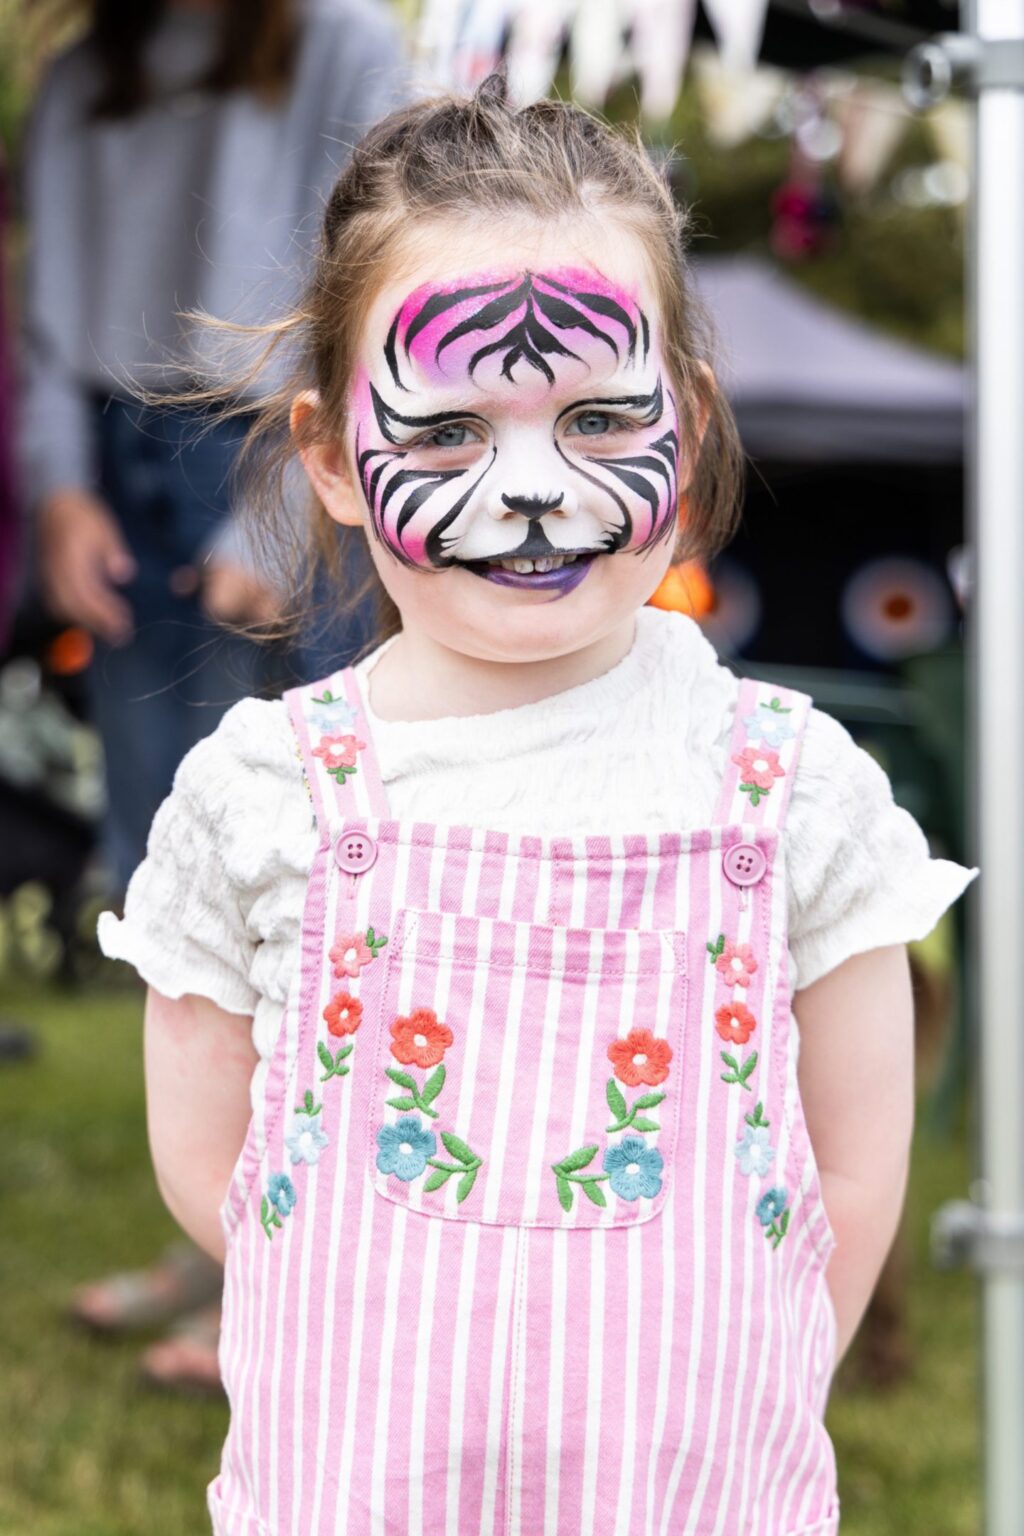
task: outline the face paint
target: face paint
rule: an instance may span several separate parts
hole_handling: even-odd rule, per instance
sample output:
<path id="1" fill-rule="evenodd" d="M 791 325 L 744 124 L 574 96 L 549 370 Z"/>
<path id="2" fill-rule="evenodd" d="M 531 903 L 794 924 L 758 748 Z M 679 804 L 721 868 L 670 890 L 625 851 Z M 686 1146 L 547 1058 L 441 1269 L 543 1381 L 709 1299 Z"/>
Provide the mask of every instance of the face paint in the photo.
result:
<path id="1" fill-rule="evenodd" d="M 529 587 L 563 597 L 579 585 L 598 556 L 626 549 L 642 554 L 671 534 L 677 520 L 679 423 L 650 323 L 634 298 L 593 271 L 559 270 L 544 273 L 516 272 L 470 276 L 444 287 L 421 287 L 406 298 L 356 380 L 350 404 L 354 454 L 374 535 L 405 565 L 438 570 L 459 566 L 506 587 Z"/>

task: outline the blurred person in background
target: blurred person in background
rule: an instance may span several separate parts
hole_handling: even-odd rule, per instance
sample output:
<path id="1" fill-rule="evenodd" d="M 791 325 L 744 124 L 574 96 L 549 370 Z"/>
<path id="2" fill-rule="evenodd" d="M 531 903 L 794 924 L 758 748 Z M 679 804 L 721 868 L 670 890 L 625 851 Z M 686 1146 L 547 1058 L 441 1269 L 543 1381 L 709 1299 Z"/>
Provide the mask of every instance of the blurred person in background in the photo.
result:
<path id="1" fill-rule="evenodd" d="M 182 757 L 236 699 L 261 687 L 257 646 L 220 624 L 272 621 L 276 602 L 235 537 L 229 521 L 232 466 L 248 422 L 153 400 L 188 384 L 186 313 L 200 309 L 248 323 L 279 310 L 297 292 L 326 193 L 362 132 L 402 94 L 401 50 L 395 25 L 379 0 L 93 0 L 86 34 L 52 61 L 41 84 L 25 140 L 24 195 L 29 241 L 25 273 L 20 445 L 24 495 L 34 536 L 41 593 L 54 616 L 90 630 L 96 646 L 88 681 L 90 707 L 105 753 L 109 800 L 102 840 L 116 903 L 145 852 L 146 832 Z M 152 1270 L 118 1275 L 78 1293 L 73 1310 L 80 1319 L 106 1331 L 161 1323 L 219 1294 L 220 1271 L 187 1244 L 170 1250 Z M 146 1356 L 150 1375 L 217 1386 L 215 1311 Z M 348 661 L 364 639 L 359 613 L 341 620 L 293 664 L 310 677 Z"/>

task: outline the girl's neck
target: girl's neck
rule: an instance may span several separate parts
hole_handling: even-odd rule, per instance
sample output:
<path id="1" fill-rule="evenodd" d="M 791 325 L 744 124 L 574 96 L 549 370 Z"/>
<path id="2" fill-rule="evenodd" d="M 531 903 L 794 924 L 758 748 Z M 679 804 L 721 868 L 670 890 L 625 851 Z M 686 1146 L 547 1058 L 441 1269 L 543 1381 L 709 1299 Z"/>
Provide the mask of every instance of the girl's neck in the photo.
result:
<path id="1" fill-rule="evenodd" d="M 423 634 L 403 630 L 374 667 L 370 679 L 370 701 L 374 714 L 385 721 L 418 721 L 489 714 L 538 702 L 597 678 L 618 664 L 630 651 L 635 633 L 634 615 L 623 624 L 580 651 L 537 662 L 513 664 L 482 660 L 451 650 Z"/>

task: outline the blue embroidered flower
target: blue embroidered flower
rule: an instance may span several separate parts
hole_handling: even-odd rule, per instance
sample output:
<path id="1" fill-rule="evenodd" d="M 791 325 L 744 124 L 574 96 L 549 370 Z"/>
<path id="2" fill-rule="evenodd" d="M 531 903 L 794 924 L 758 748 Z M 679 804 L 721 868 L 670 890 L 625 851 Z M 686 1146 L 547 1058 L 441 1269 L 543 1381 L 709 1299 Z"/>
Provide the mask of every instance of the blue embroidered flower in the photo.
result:
<path id="1" fill-rule="evenodd" d="M 753 1127 L 748 1125 L 743 1132 L 742 1139 L 736 1143 L 734 1148 L 742 1172 L 746 1175 L 755 1174 L 761 1177 L 767 1176 L 777 1153 L 769 1141 L 770 1132 L 766 1126 Z"/>
<path id="2" fill-rule="evenodd" d="M 311 1165 L 318 1161 L 322 1150 L 329 1142 L 329 1138 L 322 1128 L 316 1115 L 298 1112 L 293 1115 L 290 1130 L 285 1136 L 285 1144 L 289 1148 L 292 1165 L 298 1164 L 301 1160 Z"/>
<path id="3" fill-rule="evenodd" d="M 290 1179 L 283 1173 L 275 1173 L 268 1179 L 267 1193 L 270 1201 L 281 1216 L 288 1216 L 296 1204 L 296 1191 Z"/>
<path id="4" fill-rule="evenodd" d="M 324 730 L 344 731 L 354 727 L 357 713 L 345 698 L 332 698 L 328 701 L 312 700 L 316 708 L 315 725 Z"/>
<path id="5" fill-rule="evenodd" d="M 775 1187 L 766 1192 L 759 1201 L 756 1208 L 757 1218 L 762 1226 L 769 1227 L 784 1211 L 788 1196 L 785 1188 Z"/>
<path id="6" fill-rule="evenodd" d="M 385 1174 L 393 1173 L 403 1181 L 408 1182 L 423 1172 L 427 1161 L 436 1152 L 436 1139 L 434 1133 L 424 1127 L 415 1115 L 403 1115 L 395 1123 L 381 1126 L 377 1133 L 378 1152 L 376 1161 L 378 1169 Z"/>
<path id="7" fill-rule="evenodd" d="M 639 1136 L 626 1136 L 621 1142 L 606 1149 L 603 1161 L 604 1170 L 608 1174 L 612 1190 L 622 1199 L 632 1201 L 642 1196 L 653 1198 L 660 1190 L 662 1181 L 663 1157 L 658 1148 L 649 1146 Z"/>
<path id="8" fill-rule="evenodd" d="M 793 739 L 795 734 L 787 719 L 783 718 L 769 707 L 761 706 L 753 714 L 743 717 L 743 721 L 749 742 L 762 741 L 774 748 L 780 747 L 786 742 Z"/>

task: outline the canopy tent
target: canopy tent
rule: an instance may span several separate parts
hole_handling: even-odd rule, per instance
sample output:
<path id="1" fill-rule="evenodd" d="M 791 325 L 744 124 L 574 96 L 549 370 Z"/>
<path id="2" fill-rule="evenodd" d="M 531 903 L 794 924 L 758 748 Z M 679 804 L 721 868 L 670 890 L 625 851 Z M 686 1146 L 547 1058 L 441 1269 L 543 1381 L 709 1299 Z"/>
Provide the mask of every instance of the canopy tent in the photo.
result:
<path id="1" fill-rule="evenodd" d="M 745 448 L 752 456 L 803 463 L 870 461 L 927 464 L 956 464 L 963 458 L 964 443 L 965 375 L 962 366 L 885 335 L 807 293 L 768 262 L 751 255 L 704 258 L 694 264 L 700 294 L 712 317 L 719 341 L 718 375 L 736 413 Z"/>

